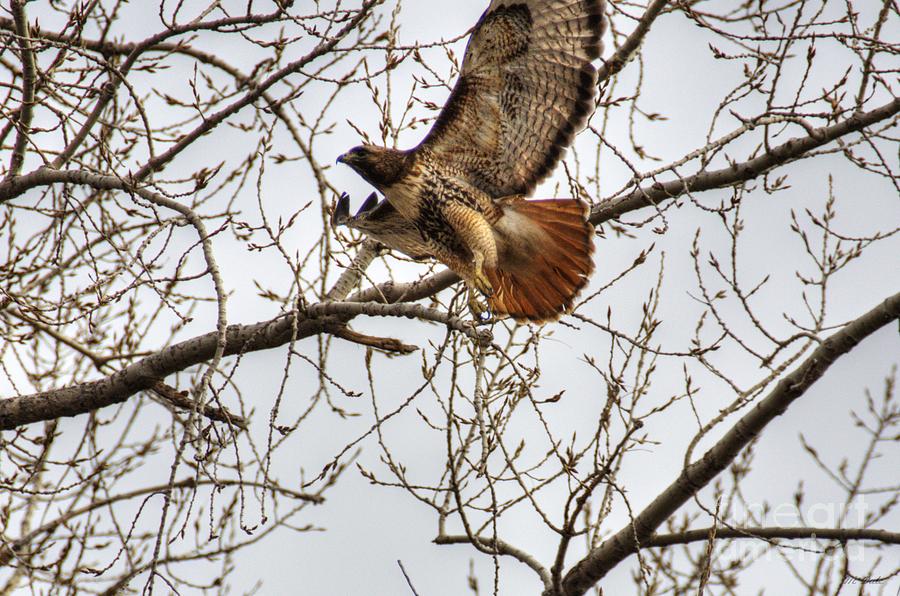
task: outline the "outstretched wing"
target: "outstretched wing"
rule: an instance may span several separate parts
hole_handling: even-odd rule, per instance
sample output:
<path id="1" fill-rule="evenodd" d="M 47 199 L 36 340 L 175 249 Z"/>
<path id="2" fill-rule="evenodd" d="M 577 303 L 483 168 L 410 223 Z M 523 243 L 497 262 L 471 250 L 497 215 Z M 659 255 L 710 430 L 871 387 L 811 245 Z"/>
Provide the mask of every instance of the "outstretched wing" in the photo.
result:
<path id="1" fill-rule="evenodd" d="M 495 197 L 516 194 L 528 195 L 553 169 L 592 110 L 597 74 L 591 62 L 600 55 L 603 23 L 602 0 L 493 0 L 475 28 L 468 43 L 459 78 L 447 103 L 420 148 L 432 151 L 442 161 L 458 170 L 468 182 Z"/>

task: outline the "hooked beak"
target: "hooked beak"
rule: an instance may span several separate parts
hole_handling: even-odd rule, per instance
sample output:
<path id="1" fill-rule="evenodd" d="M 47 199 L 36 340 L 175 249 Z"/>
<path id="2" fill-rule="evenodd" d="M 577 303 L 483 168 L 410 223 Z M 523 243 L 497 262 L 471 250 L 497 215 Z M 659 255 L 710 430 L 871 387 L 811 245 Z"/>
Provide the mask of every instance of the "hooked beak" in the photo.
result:
<path id="1" fill-rule="evenodd" d="M 337 157 L 336 162 L 337 163 L 342 163 L 346 164 L 348 155 L 349 154 L 345 153 Z"/>

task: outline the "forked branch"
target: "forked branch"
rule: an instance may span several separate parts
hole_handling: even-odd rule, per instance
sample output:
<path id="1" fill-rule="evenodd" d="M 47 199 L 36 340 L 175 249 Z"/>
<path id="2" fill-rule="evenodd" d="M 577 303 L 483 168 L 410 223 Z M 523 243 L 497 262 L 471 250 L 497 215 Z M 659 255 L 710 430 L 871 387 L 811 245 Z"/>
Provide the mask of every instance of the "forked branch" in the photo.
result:
<path id="1" fill-rule="evenodd" d="M 686 467 L 674 481 L 630 523 L 590 552 L 567 573 L 563 581 L 562 594 L 569 596 L 583 594 L 624 559 L 641 549 L 653 545 L 655 531 L 687 501 L 731 464 L 738 455 L 770 422 L 783 413 L 819 379 L 838 358 L 849 352 L 868 336 L 900 318 L 900 292 L 856 319 L 822 342 L 803 363 L 780 381 L 774 389 L 749 412 L 736 422 L 726 434 L 696 462 Z"/>

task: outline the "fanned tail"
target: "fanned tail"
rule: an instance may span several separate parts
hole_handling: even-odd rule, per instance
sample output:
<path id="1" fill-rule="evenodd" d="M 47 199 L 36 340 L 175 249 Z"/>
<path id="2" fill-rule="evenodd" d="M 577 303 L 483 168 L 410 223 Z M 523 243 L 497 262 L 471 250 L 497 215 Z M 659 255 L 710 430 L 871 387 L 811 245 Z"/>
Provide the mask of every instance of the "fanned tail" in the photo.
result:
<path id="1" fill-rule="evenodd" d="M 488 302 L 496 314 L 507 314 L 519 321 L 544 322 L 555 320 L 571 308 L 575 298 L 587 283 L 593 269 L 593 227 L 587 220 L 588 207 L 585 203 L 576 199 L 526 200 L 518 198 L 499 201 L 504 213 L 494 226 L 498 249 L 498 264 L 496 268 L 487 268 L 486 272 L 494 291 Z"/>

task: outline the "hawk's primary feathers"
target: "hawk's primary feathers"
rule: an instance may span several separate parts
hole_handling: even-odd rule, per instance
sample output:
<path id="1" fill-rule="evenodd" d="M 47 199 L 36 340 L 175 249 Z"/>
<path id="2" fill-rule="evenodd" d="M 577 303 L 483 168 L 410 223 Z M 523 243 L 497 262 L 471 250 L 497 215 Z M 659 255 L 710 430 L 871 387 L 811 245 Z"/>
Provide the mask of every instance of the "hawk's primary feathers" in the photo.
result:
<path id="1" fill-rule="evenodd" d="M 592 271 L 593 229 L 586 220 L 587 206 L 577 199 L 529 201 L 523 199 L 552 171 L 594 107 L 596 72 L 591 63 L 600 55 L 603 20 L 601 0 L 493 0 L 472 33 L 456 85 L 428 135 L 415 149 L 403 151 L 364 145 L 339 157 L 383 193 L 388 201 L 376 204 L 368 201 L 358 215 L 350 218 L 345 201 L 337 207 L 335 221 L 359 229 L 388 246 L 416 257 L 430 256 L 441 260 L 486 297 L 495 313 L 535 321 L 552 320 L 568 309 Z"/>

